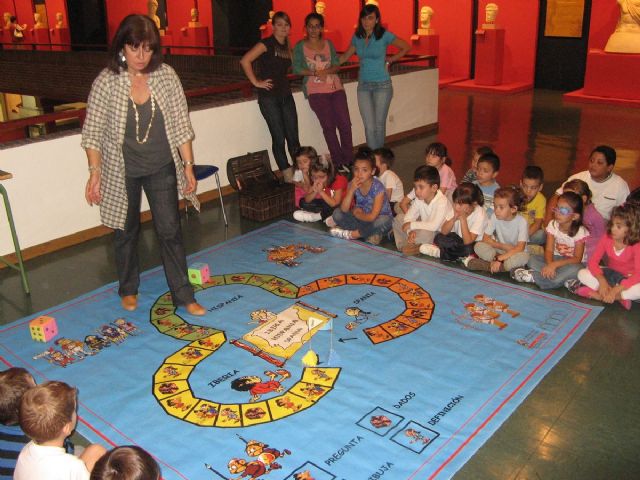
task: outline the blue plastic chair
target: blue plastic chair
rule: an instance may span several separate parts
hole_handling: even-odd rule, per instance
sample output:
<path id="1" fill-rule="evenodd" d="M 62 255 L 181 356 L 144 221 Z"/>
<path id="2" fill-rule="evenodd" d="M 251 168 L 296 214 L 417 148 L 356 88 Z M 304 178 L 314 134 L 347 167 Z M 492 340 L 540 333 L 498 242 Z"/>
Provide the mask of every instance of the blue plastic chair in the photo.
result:
<path id="1" fill-rule="evenodd" d="M 200 181 L 210 177 L 214 174 L 216 182 L 219 196 L 224 219 L 225 227 L 228 227 L 228 222 L 224 205 L 220 182 L 219 177 L 219 169 L 217 166 L 209 165 L 194 165 L 194 173 L 196 180 Z"/>

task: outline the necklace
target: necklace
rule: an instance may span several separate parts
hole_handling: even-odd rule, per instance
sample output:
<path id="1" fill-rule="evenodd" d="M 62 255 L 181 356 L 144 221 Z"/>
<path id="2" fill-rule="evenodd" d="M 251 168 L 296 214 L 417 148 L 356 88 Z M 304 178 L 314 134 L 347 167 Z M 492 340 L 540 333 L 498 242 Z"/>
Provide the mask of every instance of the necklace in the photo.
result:
<path id="1" fill-rule="evenodd" d="M 153 93 L 150 94 L 151 108 L 151 115 L 144 138 L 140 139 L 139 132 L 139 114 L 136 103 L 130 95 L 130 98 L 133 106 L 136 126 L 136 130 L 135 134 L 137 143 L 140 144 L 144 144 L 147 142 L 152 124 L 155 114 L 156 106 L 154 98 Z"/>

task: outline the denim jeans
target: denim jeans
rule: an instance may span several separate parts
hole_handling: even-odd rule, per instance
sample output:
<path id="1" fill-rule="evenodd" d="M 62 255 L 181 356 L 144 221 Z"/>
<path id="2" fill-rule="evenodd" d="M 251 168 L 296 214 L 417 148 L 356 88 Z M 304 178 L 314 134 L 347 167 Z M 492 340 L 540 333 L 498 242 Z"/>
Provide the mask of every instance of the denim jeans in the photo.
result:
<path id="1" fill-rule="evenodd" d="M 528 263 L 529 268 L 533 270 L 532 274 L 536 284 L 540 289 L 548 289 L 562 287 L 566 280 L 578 278 L 577 277 L 578 272 L 584 267 L 584 264 L 580 263 L 565 265 L 557 269 L 556 270 L 556 274 L 554 278 L 544 278 L 541 273 L 541 271 L 546 265 L 544 257 L 537 255 L 531 255 L 527 263 Z M 553 261 L 565 259 L 567 257 L 554 256 Z"/>
<path id="2" fill-rule="evenodd" d="M 367 145 L 372 149 L 380 148 L 384 146 L 386 135 L 386 123 L 388 111 L 393 94 L 393 89 L 391 80 L 382 82 L 359 82 L 357 89 L 357 93 L 358 105 L 364 126 Z"/>
<path id="3" fill-rule="evenodd" d="M 377 234 L 383 235 L 387 233 L 392 229 L 393 217 L 389 215 L 379 215 L 376 219 L 371 222 L 367 222 L 359 220 L 350 212 L 343 212 L 340 208 L 336 208 L 333 213 L 332 218 L 340 228 L 347 230 L 358 230 L 362 238 L 366 239 L 371 236 Z"/>
<path id="4" fill-rule="evenodd" d="M 141 177 L 125 177 L 125 182 L 128 201 L 127 217 L 124 230 L 115 229 L 115 256 L 119 282 L 119 296 L 137 295 L 140 281 L 139 274 L 138 243 L 140 224 L 141 193 L 144 188 L 151 209 L 154 227 L 160 246 L 160 251 L 166 278 L 173 300 L 174 305 L 178 306 L 194 302 L 194 291 L 188 279 L 186 257 L 182 238 L 178 204 L 178 197 L 175 166 L 172 162 L 153 174 Z"/>
<path id="5" fill-rule="evenodd" d="M 292 160 L 295 160 L 294 154 L 300 146 L 298 131 L 298 121 L 295 103 L 292 94 L 285 97 L 275 97 L 263 96 L 258 98 L 258 104 L 261 112 L 268 126 L 272 139 L 272 151 L 278 167 L 281 171 L 287 169 L 290 165 L 286 155 L 285 142 Z"/>
<path id="6" fill-rule="evenodd" d="M 351 125 L 345 90 L 341 89 L 331 93 L 325 93 L 313 94 L 309 96 L 309 105 L 316 115 L 320 123 L 323 130 L 323 134 L 329 150 L 333 162 L 336 168 L 345 165 L 350 165 L 353 160 L 353 147 Z M 340 136 L 340 141 L 335 131 L 337 130 Z"/>

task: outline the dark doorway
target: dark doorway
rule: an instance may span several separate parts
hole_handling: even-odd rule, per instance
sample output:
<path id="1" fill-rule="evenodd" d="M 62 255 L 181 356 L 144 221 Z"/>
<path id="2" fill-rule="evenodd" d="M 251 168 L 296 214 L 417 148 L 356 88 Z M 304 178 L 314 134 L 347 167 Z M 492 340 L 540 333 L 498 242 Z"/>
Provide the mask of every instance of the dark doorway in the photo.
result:
<path id="1" fill-rule="evenodd" d="M 237 53 L 245 51 L 259 41 L 260 37 L 259 27 L 267 21 L 269 12 L 272 8 L 272 0 L 212 0 L 214 28 L 214 44 L 216 48 L 216 53 Z"/>
<path id="2" fill-rule="evenodd" d="M 107 45 L 106 12 L 104 0 L 67 0 L 67 4 L 69 20 L 69 25 L 71 25 L 71 41 L 73 50 L 107 50 Z"/>
<path id="3" fill-rule="evenodd" d="M 548 0 L 540 0 L 540 10 L 536 62 L 535 87 L 539 88 L 563 91 L 571 91 L 581 88 L 584 82 L 591 10 L 591 0 L 585 0 L 584 15 L 582 29 L 582 34 L 581 38 L 559 37 L 544 37 L 545 30 L 547 7 Z"/>

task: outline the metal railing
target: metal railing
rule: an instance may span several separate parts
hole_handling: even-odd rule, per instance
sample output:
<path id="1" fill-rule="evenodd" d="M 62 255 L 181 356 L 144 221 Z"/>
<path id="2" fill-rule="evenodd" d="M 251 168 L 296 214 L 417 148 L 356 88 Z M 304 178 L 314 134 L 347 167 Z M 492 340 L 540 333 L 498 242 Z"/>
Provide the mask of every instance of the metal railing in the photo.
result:
<path id="1" fill-rule="evenodd" d="M 47 124 L 52 124 L 59 121 L 77 119 L 81 127 L 86 115 L 86 109 L 68 110 L 1 122 L 0 125 L 0 139 L 13 132 L 30 127 Z M 192 98 L 234 92 L 240 92 L 243 98 L 248 98 L 252 96 L 254 87 L 249 81 L 243 81 L 223 85 L 219 85 L 190 89 L 184 92 L 187 98 Z M 436 56 L 428 55 L 407 55 L 393 65 L 420 64 L 424 61 L 425 65 L 416 65 L 431 68 L 435 67 L 437 58 Z M 359 63 L 354 63 L 340 67 L 339 73 L 345 75 L 349 78 L 355 78 L 359 67 Z M 288 75 L 289 80 L 300 80 L 303 76 L 292 74 Z M 23 138 L 27 138 L 26 134 Z"/>

